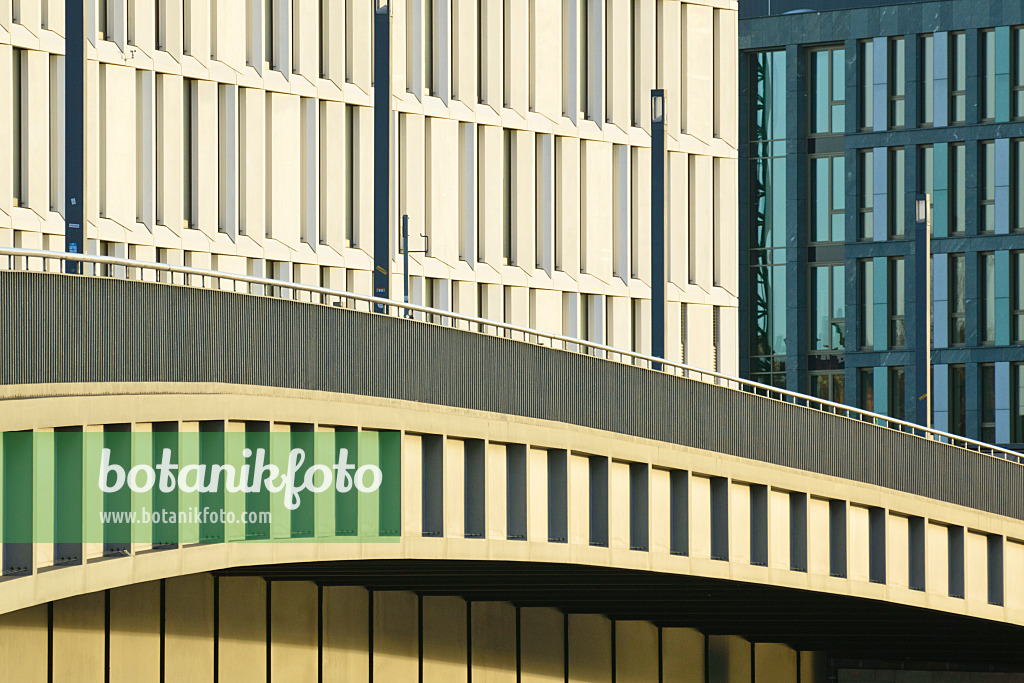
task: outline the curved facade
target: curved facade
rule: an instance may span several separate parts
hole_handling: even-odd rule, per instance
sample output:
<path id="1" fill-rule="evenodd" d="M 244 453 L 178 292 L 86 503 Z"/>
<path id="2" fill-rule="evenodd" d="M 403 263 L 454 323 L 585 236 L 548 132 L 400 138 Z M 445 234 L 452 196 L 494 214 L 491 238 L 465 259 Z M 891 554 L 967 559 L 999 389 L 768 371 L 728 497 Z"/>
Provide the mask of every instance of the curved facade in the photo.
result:
<path id="1" fill-rule="evenodd" d="M 650 350 L 650 90 L 664 87 L 667 97 L 669 269 L 666 357 L 733 374 L 737 370 L 736 173 L 736 1 L 683 3 L 676 0 L 488 2 L 464 0 L 398 0 L 392 2 L 393 228 L 401 214 L 410 216 L 412 259 L 412 301 L 641 350 Z M 371 0 L 90 0 L 87 117 L 87 251 L 94 253 L 258 275 L 370 294 L 373 256 L 372 6 Z M 0 194 L 0 246 L 64 249 L 62 94 L 63 0 L 0 1 L 0 91 L 15 94 L 0 105 L 0 149 Z M 402 296 L 397 230 L 392 240 L 392 293 Z"/>

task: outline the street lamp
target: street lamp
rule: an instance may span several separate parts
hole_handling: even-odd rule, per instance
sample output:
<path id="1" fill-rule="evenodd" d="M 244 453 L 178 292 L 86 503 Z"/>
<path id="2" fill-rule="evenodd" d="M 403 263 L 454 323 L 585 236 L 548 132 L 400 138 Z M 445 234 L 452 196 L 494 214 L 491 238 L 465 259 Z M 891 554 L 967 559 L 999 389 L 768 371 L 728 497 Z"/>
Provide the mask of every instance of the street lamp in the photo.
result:
<path id="1" fill-rule="evenodd" d="M 391 227 L 391 98 L 390 75 L 390 17 L 388 0 L 375 0 L 374 35 L 374 227 L 373 253 L 374 257 L 373 282 L 373 291 L 375 298 L 386 299 L 390 297 Z M 383 303 L 374 303 L 374 312 L 385 313 L 387 306 Z"/>
<path id="2" fill-rule="evenodd" d="M 931 356 L 932 334 L 932 288 L 931 227 L 931 196 L 926 194 L 920 194 L 916 196 L 915 209 L 915 298 L 916 302 L 915 339 L 917 350 L 915 357 L 915 396 L 915 422 L 930 429 L 932 421 L 932 376 Z"/>

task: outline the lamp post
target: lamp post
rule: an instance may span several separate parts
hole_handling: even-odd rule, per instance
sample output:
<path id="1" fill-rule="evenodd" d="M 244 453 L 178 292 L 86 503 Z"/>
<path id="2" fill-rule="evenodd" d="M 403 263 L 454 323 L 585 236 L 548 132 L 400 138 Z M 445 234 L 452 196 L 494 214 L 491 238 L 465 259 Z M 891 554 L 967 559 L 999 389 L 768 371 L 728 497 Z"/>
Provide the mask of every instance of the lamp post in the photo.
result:
<path id="1" fill-rule="evenodd" d="M 375 297 L 386 299 L 390 297 L 390 212 L 391 111 L 390 56 L 390 13 L 388 0 L 375 0 L 374 33 L 375 40 L 374 51 L 374 231 L 373 252 L 374 256 L 373 289 Z M 374 312 L 386 313 L 386 306 L 382 303 L 374 303 Z"/>
<path id="2" fill-rule="evenodd" d="M 915 422 L 927 428 L 931 428 L 932 418 L 932 387 L 931 364 L 932 326 L 932 287 L 931 238 L 931 196 L 924 193 L 916 196 L 915 209 L 915 299 L 917 303 L 915 315 L 915 339 L 917 350 L 915 357 L 915 396 Z"/>
<path id="3" fill-rule="evenodd" d="M 651 316 L 651 356 L 665 359 L 665 324 L 666 302 L 665 269 L 665 163 L 666 159 L 665 140 L 665 94 L 663 89 L 651 90 L 651 145 L 652 149 L 651 156 L 651 288 L 652 309 Z M 661 363 L 655 363 L 655 369 L 661 369 Z"/>

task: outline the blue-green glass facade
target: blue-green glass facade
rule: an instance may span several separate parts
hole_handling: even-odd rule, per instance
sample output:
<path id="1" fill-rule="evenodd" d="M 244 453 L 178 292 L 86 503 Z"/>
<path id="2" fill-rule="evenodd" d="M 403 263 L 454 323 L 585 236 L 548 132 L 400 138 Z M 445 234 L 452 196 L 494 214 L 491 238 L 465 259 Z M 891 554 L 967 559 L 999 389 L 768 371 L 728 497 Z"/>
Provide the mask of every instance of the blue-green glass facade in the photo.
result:
<path id="1" fill-rule="evenodd" d="M 916 420 L 916 363 L 924 301 L 914 283 L 922 264 L 915 254 L 916 196 L 925 192 L 932 201 L 932 423 L 938 428 L 1001 444 L 1024 444 L 1024 3 L 972 0 L 919 3 L 900 0 L 883 7 L 860 7 L 866 0 L 826 0 L 827 10 L 772 16 L 757 2 L 740 4 L 741 245 L 741 372 L 755 380 Z"/>

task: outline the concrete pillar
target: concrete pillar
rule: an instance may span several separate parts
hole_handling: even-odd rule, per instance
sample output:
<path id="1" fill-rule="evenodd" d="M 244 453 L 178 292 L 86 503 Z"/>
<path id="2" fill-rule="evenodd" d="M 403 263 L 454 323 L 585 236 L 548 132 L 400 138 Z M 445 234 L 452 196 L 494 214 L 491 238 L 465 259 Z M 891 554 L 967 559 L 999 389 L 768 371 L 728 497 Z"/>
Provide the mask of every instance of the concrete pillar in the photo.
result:
<path id="1" fill-rule="evenodd" d="M 417 679 L 419 655 L 418 648 L 418 601 L 415 593 L 394 591 L 373 592 L 373 679 L 379 681 L 408 681 Z"/>
<path id="2" fill-rule="evenodd" d="M 476 683 L 516 683 L 516 614 L 515 607 L 509 603 L 499 602 L 474 602 L 471 609 L 472 621 L 472 680 Z"/>
<path id="3" fill-rule="evenodd" d="M 46 604 L 1 615 L 0 616 L 0 654 L 0 669 L 12 680 L 23 681 L 27 683 L 45 683 L 48 679 L 47 663 L 48 637 L 48 610 Z"/>
<path id="4" fill-rule="evenodd" d="M 715 635 L 708 637 L 708 655 L 707 659 L 708 679 L 709 683 L 751 683 L 752 660 L 751 644 L 743 638 L 736 636 L 723 636 Z"/>
<path id="5" fill-rule="evenodd" d="M 659 683 L 658 666 L 658 654 L 659 648 L 657 627 L 647 621 L 617 621 L 615 625 L 615 683 Z"/>
<path id="6" fill-rule="evenodd" d="M 110 681 L 160 682 L 161 678 L 160 665 L 160 581 L 153 581 L 110 590 Z M 212 667 L 206 671 L 212 674 Z"/>
<path id="7" fill-rule="evenodd" d="M 369 679 L 369 632 L 370 624 L 368 591 L 361 587 L 325 586 L 323 590 L 323 645 L 322 658 L 325 683 L 339 683 L 351 681 L 365 681 Z"/>
<path id="8" fill-rule="evenodd" d="M 167 579 L 164 586 L 165 614 L 165 654 L 164 673 L 167 680 L 212 681 L 214 666 L 214 580 L 208 573 Z"/>
<path id="9" fill-rule="evenodd" d="M 520 679 L 521 683 L 549 683 L 565 681 L 564 642 L 564 615 L 556 609 L 543 607 L 525 607 L 520 610 L 520 656 L 521 666 Z"/>
<path id="10" fill-rule="evenodd" d="M 571 614 L 569 618 L 569 683 L 612 683 L 611 631 L 611 621 L 602 615 L 586 614 Z"/>
<path id="11" fill-rule="evenodd" d="M 308 581 L 277 581 L 272 584 L 271 591 L 270 657 L 271 667 L 270 675 L 272 680 L 313 680 L 317 679 L 319 662 L 318 641 L 318 593 L 316 584 Z"/>
<path id="12" fill-rule="evenodd" d="M 102 683 L 105 679 L 104 635 L 105 631 L 105 594 L 101 591 L 53 602 L 53 652 L 52 677 L 54 681 L 72 680 L 84 683 Z"/>
<path id="13" fill-rule="evenodd" d="M 705 635 L 696 630 L 689 628 L 662 628 L 662 655 L 663 683 L 705 683 Z"/>
<path id="14" fill-rule="evenodd" d="M 784 644 L 772 643 L 758 643 L 753 646 L 754 668 L 754 680 L 758 683 L 797 683 L 798 661 L 798 653 Z"/>
<path id="15" fill-rule="evenodd" d="M 423 683 L 459 683 L 467 680 L 467 610 L 465 601 L 458 597 L 439 597 L 425 596 L 422 600 Z"/>
<path id="16" fill-rule="evenodd" d="M 225 683 L 267 681 L 266 642 L 266 581 L 258 577 L 223 577 L 218 580 L 219 587 L 218 622 L 218 680 Z"/>

